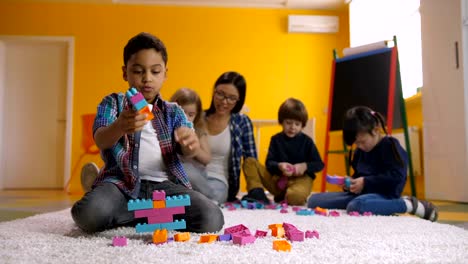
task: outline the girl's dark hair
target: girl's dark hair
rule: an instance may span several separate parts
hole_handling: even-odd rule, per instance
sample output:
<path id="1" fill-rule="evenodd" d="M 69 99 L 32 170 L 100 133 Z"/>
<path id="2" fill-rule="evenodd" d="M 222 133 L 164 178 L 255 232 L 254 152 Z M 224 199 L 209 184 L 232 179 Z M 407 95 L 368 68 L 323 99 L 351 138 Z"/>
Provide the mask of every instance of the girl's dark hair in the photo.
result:
<path id="1" fill-rule="evenodd" d="M 123 53 L 124 64 L 126 67 L 128 61 L 132 55 L 144 49 L 155 49 L 156 52 L 160 53 L 165 64 L 167 66 L 168 56 L 167 51 L 165 46 L 163 42 L 157 37 L 149 33 L 143 32 L 131 38 L 128 42 L 124 48 L 124 55 Z"/>
<path id="2" fill-rule="evenodd" d="M 231 72 L 226 72 L 221 75 L 216 81 L 214 85 L 213 93 L 218 85 L 223 84 L 232 84 L 238 91 L 239 95 L 239 99 L 231 111 L 231 113 L 239 113 L 244 105 L 246 94 L 246 81 L 244 77 L 240 74 L 236 72 L 230 71 Z M 214 113 L 216 110 L 214 105 L 213 98 L 212 98 L 210 106 L 206 111 L 207 116 Z"/>
<path id="3" fill-rule="evenodd" d="M 352 146 L 355 141 L 358 133 L 368 133 L 372 135 L 373 131 L 376 127 L 380 127 L 384 132 L 387 136 L 387 130 L 385 124 L 385 120 L 382 114 L 378 112 L 374 111 L 370 108 L 365 106 L 357 106 L 348 110 L 345 114 L 343 126 L 343 139 L 346 145 Z M 392 145 L 392 149 L 395 157 L 400 163 L 404 168 L 404 163 L 399 153 L 395 144 L 394 140 L 391 140 Z M 351 146 L 349 153 L 348 160 L 349 158 L 349 164 L 351 164 L 352 158 L 352 148 Z"/>
<path id="4" fill-rule="evenodd" d="M 289 119 L 296 120 L 300 121 L 302 123 L 302 127 L 305 127 L 307 123 L 308 118 L 308 114 L 306 109 L 304 105 L 300 100 L 294 98 L 290 98 L 281 104 L 281 105 L 278 112 L 278 121 L 281 125 L 285 119 Z"/>
<path id="5" fill-rule="evenodd" d="M 183 107 L 183 106 L 191 104 L 195 104 L 197 113 L 195 118 L 193 122 L 195 129 L 197 133 L 202 132 L 205 130 L 205 126 L 204 119 L 201 117 L 202 113 L 202 104 L 201 100 L 199 96 L 194 90 L 187 88 L 181 88 L 175 92 L 172 96 L 170 100 L 172 102 L 176 102 L 179 106 Z"/>

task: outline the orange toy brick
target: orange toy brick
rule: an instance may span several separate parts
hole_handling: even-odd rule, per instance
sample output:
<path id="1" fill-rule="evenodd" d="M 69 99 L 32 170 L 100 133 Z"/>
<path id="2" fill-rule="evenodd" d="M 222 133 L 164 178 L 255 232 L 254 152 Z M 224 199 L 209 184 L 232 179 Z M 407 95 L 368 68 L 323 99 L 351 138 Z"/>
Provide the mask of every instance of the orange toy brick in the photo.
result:
<path id="1" fill-rule="evenodd" d="M 285 251 L 290 252 L 291 250 L 291 243 L 286 240 L 276 240 L 274 241 L 273 242 L 273 249 L 277 251 Z"/>
<path id="2" fill-rule="evenodd" d="M 279 238 L 281 238 L 285 236 L 285 231 L 283 227 L 277 227 L 275 228 L 271 228 L 272 234 L 272 236 Z"/>
<path id="3" fill-rule="evenodd" d="M 174 235 L 174 240 L 178 242 L 182 242 L 189 241 L 190 239 L 190 233 L 188 232 L 182 232 L 184 233 L 179 233 Z"/>
<path id="4" fill-rule="evenodd" d="M 165 200 L 153 200 L 153 208 L 166 208 Z"/>
<path id="5" fill-rule="evenodd" d="M 167 242 L 167 230 L 165 229 L 158 229 L 154 231 L 153 236 L 153 243 L 155 244 L 159 244 Z"/>
<path id="6" fill-rule="evenodd" d="M 198 243 L 210 243 L 216 241 L 217 241 L 218 235 L 202 235 L 201 234 L 200 239 Z"/>

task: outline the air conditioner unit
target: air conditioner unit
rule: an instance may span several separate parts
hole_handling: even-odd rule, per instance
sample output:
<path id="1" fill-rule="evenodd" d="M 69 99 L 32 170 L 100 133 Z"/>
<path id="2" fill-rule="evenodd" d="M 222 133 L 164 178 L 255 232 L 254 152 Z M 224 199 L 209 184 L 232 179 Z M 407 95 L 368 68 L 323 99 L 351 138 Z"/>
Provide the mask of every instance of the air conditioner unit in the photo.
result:
<path id="1" fill-rule="evenodd" d="M 337 33 L 339 28 L 339 20 L 337 16 L 328 16 L 306 15 L 288 15 L 288 32 L 291 33 Z"/>

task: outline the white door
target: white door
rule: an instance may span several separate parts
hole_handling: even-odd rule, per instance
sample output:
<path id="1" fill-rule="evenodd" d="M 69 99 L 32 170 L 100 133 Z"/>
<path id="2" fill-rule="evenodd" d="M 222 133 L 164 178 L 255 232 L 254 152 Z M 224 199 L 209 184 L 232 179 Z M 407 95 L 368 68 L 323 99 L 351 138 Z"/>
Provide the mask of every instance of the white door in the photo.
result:
<path id="1" fill-rule="evenodd" d="M 62 188 L 64 180 L 65 151 L 67 74 L 68 44 L 63 41 L 53 41 L 27 38 L 25 39 L 3 39 L 3 46 L 3 70 L 3 92 L 0 96 L 1 108 L 0 129 L 2 129 L 0 150 L 1 154 L 0 178 L 4 189 L 33 188 Z"/>

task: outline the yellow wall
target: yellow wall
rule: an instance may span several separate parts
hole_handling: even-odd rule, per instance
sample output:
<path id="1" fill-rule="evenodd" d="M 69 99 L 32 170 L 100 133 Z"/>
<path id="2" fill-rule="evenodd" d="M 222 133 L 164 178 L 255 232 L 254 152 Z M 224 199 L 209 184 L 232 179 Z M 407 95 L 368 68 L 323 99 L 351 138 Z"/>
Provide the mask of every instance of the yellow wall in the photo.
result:
<path id="1" fill-rule="evenodd" d="M 323 141 L 326 118 L 324 111 L 328 101 L 332 54 L 334 48 L 341 50 L 349 45 L 348 11 L 335 12 L 327 11 L 306 11 L 275 9 L 235 9 L 157 6 L 143 5 L 139 6 L 106 4 L 102 5 L 82 4 L 24 4 L 0 3 L 0 35 L 28 35 L 71 36 L 75 37 L 75 66 L 72 150 L 72 167 L 77 164 L 78 158 L 83 151 L 80 144 L 82 136 L 80 118 L 81 114 L 94 112 L 102 97 L 111 92 L 124 91 L 128 88 L 121 76 L 122 50 L 128 39 L 141 31 L 147 31 L 159 36 L 165 43 L 169 52 L 168 73 L 169 78 L 162 91 L 163 98 L 168 98 L 178 87 L 185 86 L 197 89 L 204 102 L 204 107 L 208 106 L 214 81 L 224 71 L 235 70 L 246 76 L 248 89 L 246 103 L 250 110 L 249 115 L 252 119 L 276 119 L 278 106 L 288 97 L 296 97 L 304 101 L 310 115 L 317 118 L 316 139 L 319 150 L 323 152 Z M 287 34 L 287 18 L 288 14 L 340 15 L 340 34 Z M 269 137 L 278 130 L 262 133 L 263 146 L 268 146 Z M 80 191 L 77 171 L 72 184 L 72 191 Z M 263 162 L 265 155 L 263 151 L 260 158 Z M 317 180 L 314 189 L 321 184 Z"/>

